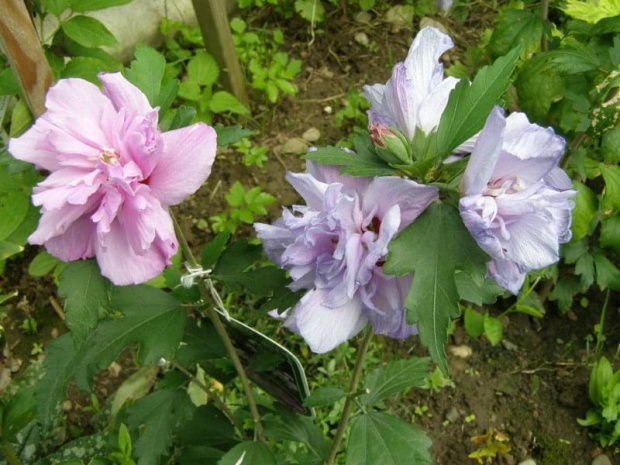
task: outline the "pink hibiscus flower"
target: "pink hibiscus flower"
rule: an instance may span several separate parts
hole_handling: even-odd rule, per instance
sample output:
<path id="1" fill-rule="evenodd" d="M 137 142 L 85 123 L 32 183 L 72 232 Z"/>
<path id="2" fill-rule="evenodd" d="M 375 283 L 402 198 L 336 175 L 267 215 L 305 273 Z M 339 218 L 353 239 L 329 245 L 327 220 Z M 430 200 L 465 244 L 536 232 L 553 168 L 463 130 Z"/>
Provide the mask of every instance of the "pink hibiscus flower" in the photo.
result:
<path id="1" fill-rule="evenodd" d="M 65 261 L 96 257 L 103 275 L 118 285 L 142 283 L 158 275 L 176 254 L 178 245 L 168 207 L 179 203 L 197 190 L 210 174 L 216 151 L 216 135 L 214 129 L 201 123 L 162 134 L 158 127 L 158 109 L 151 107 L 145 95 L 119 73 L 99 75 L 103 90 L 83 79 L 63 79 L 49 90 L 46 101 L 47 110 L 25 134 L 10 141 L 9 150 L 13 156 L 50 172 L 49 176 L 34 189 L 33 204 L 41 207 L 42 214 L 37 230 L 28 238 L 31 244 L 45 245 L 49 253 Z"/>

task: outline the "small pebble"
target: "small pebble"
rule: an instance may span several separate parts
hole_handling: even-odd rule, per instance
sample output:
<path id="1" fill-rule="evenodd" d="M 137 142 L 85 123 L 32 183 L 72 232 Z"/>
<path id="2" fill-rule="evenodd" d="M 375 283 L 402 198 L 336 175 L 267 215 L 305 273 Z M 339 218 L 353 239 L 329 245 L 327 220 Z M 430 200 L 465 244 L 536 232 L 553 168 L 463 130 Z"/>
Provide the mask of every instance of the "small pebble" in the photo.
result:
<path id="1" fill-rule="evenodd" d="M 448 351 L 453 355 L 457 357 L 465 359 L 471 356 L 473 352 L 472 348 L 466 345 L 460 345 L 458 346 L 450 346 L 448 347 Z"/>
<path id="2" fill-rule="evenodd" d="M 356 42 L 364 47 L 368 47 L 370 41 L 366 33 L 362 32 L 358 32 L 360 33 L 355 34 L 354 38 Z"/>
<path id="3" fill-rule="evenodd" d="M 356 23 L 361 24 L 368 24 L 370 23 L 372 19 L 372 15 L 366 11 L 362 11 L 355 15 L 354 20 Z"/>
<path id="4" fill-rule="evenodd" d="M 535 460 L 531 459 L 527 459 L 517 464 L 520 465 L 536 465 L 536 464 Z"/>
<path id="5" fill-rule="evenodd" d="M 602 455 L 598 455 L 592 462 L 592 465 L 612 465 L 612 463 L 608 456 L 604 454 L 600 454 Z"/>
<path id="6" fill-rule="evenodd" d="M 310 142 L 314 142 L 318 140 L 320 138 L 321 134 L 320 130 L 316 128 L 313 127 L 308 129 L 303 133 L 302 138 L 307 141 Z"/>
<path id="7" fill-rule="evenodd" d="M 308 142 L 300 138 L 291 138 L 283 145 L 281 149 L 283 153 L 289 153 L 296 154 L 303 153 L 307 150 L 308 146 Z"/>
<path id="8" fill-rule="evenodd" d="M 454 423 L 459 419 L 460 415 L 458 411 L 455 407 L 452 407 L 448 412 L 446 415 L 446 421 L 447 419 L 450 423 Z"/>
<path id="9" fill-rule="evenodd" d="M 422 29 L 429 26 L 433 27 L 441 31 L 441 32 L 448 33 L 448 32 L 445 27 L 442 23 L 433 19 L 429 17 L 423 17 L 420 22 L 420 29 Z"/>
<path id="10" fill-rule="evenodd" d="M 328 105 L 323 108 L 323 111 L 327 114 L 331 114 L 333 110 L 331 106 Z"/>
<path id="11" fill-rule="evenodd" d="M 69 400 L 65 400 L 62 404 L 62 410 L 66 412 L 71 410 L 72 408 L 72 402 Z"/>
<path id="12" fill-rule="evenodd" d="M 113 363 L 108 367 L 108 371 L 112 377 L 118 377 L 122 371 L 122 367 L 119 363 L 115 362 L 111 362 Z"/>
<path id="13" fill-rule="evenodd" d="M 51 331 L 51 337 L 54 339 L 58 338 L 59 334 L 59 330 L 57 328 L 53 328 Z"/>

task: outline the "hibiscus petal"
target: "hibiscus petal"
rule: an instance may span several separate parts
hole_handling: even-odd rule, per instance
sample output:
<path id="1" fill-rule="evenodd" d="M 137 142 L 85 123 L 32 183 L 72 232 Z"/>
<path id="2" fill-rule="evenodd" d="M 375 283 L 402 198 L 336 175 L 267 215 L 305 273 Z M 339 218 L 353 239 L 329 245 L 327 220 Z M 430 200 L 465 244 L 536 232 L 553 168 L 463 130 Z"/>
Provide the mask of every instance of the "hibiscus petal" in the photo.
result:
<path id="1" fill-rule="evenodd" d="M 89 258 L 94 256 L 94 251 L 95 225 L 88 217 L 81 217 L 70 225 L 64 233 L 46 241 L 45 246 L 46 250 L 52 255 L 64 261 L 70 261 Z"/>
<path id="2" fill-rule="evenodd" d="M 450 93 L 459 81 L 459 80 L 453 77 L 448 77 L 440 82 L 420 105 L 417 116 L 417 124 L 427 135 L 438 127 L 442 115 L 447 105 Z"/>
<path id="3" fill-rule="evenodd" d="M 301 196 L 309 207 L 315 210 L 321 210 L 323 204 L 323 200 L 325 192 L 329 186 L 326 184 L 318 180 L 310 174 L 306 173 L 292 173 L 290 172 L 286 174 L 286 179 Z"/>
<path id="4" fill-rule="evenodd" d="M 465 195 L 469 195 L 480 194 L 485 190 L 493 172 L 502 148 L 504 130 L 506 125 L 506 120 L 503 115 L 503 111 L 500 107 L 496 106 L 491 112 L 477 140 L 466 169 L 462 181 L 461 188 Z"/>
<path id="5" fill-rule="evenodd" d="M 145 95 L 136 87 L 131 83 L 120 73 L 100 73 L 98 76 L 99 81 L 103 84 L 102 92 L 109 98 L 117 111 L 123 108 L 132 113 L 145 116 L 153 110 Z"/>
<path id="6" fill-rule="evenodd" d="M 524 282 L 527 272 L 512 261 L 510 260 L 501 260 L 497 259 L 487 264 L 487 269 L 490 275 L 496 282 L 500 286 L 516 295 L 518 294 Z"/>
<path id="7" fill-rule="evenodd" d="M 170 258 L 176 253 L 178 245 L 175 237 L 164 241 L 158 237 L 148 249 L 142 254 L 137 254 L 127 238 L 125 228 L 116 220 L 111 226 L 109 233 L 105 235 L 105 247 L 97 240 L 94 245 L 95 252 L 102 274 L 117 285 L 126 285 L 143 283 L 159 275 L 167 265 L 171 264 Z"/>
<path id="8" fill-rule="evenodd" d="M 187 197 L 198 190 L 210 174 L 216 153 L 216 134 L 213 128 L 203 123 L 198 123 L 191 126 L 161 134 L 165 144 L 163 152 L 147 181 L 153 194 L 164 206 L 175 205 L 181 202 Z"/>
<path id="9" fill-rule="evenodd" d="M 320 353 L 328 352 L 354 336 L 362 330 L 368 321 L 362 310 L 362 302 L 360 298 L 356 297 L 340 307 L 332 308 L 323 307 L 322 303 L 326 300 L 326 292 L 322 290 L 314 290 L 307 292 L 294 309 L 290 318 L 285 322 L 284 326 L 300 334 L 308 344 L 313 352 Z"/>

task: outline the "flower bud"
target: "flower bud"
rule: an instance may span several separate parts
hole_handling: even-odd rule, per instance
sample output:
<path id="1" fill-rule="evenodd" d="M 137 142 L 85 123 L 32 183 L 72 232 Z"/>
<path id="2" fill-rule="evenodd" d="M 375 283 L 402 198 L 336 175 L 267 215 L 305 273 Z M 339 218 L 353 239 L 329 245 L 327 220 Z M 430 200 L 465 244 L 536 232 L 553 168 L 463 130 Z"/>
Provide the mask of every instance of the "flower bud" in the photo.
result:
<path id="1" fill-rule="evenodd" d="M 409 164 L 412 160 L 412 153 L 410 145 L 405 136 L 398 129 L 380 124 L 370 124 L 370 137 L 376 147 L 378 155 L 385 161 L 389 163 L 400 164 Z"/>

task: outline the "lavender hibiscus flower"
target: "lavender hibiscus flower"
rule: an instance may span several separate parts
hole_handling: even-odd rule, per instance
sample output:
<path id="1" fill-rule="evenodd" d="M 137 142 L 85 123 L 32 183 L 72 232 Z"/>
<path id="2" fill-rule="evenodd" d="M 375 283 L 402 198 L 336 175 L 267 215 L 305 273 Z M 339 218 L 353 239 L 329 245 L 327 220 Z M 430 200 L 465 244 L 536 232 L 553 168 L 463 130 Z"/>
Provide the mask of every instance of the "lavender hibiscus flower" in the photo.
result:
<path id="1" fill-rule="evenodd" d="M 216 151 L 216 134 L 212 128 L 202 123 L 161 134 L 157 125 L 159 109 L 152 108 L 144 94 L 118 74 L 99 74 L 103 87 L 102 92 L 94 85 L 82 79 L 67 79 L 59 81 L 48 93 L 46 101 L 47 110 L 23 136 L 10 140 L 9 151 L 18 159 L 33 163 L 39 168 L 51 171 L 50 175 L 34 189 L 33 204 L 41 207 L 42 216 L 37 229 L 29 238 L 29 243 L 45 245 L 49 253 L 65 261 L 96 257 L 103 275 L 119 285 L 145 282 L 159 274 L 177 251 L 178 245 L 168 207 L 177 204 L 197 190 L 209 175 Z"/>
<path id="2" fill-rule="evenodd" d="M 565 147 L 564 139 L 556 135 L 551 128 L 545 128 L 530 123 L 524 113 L 513 113 L 506 119 L 501 109 L 497 106 L 490 115 L 475 145 L 461 185 L 464 196 L 460 201 L 460 212 L 466 226 L 480 246 L 494 259 L 487 264 L 489 274 L 501 286 L 515 294 L 519 292 L 527 272 L 553 264 L 559 260 L 559 244 L 570 240 L 571 211 L 574 205 L 570 199 L 576 194 L 568 177 L 557 165 Z"/>
<path id="3" fill-rule="evenodd" d="M 403 338 L 416 333 L 416 326 L 406 324 L 403 302 L 409 287 L 411 276 L 398 278 L 383 274 L 381 269 L 389 241 L 402 229 L 420 215 L 430 202 L 437 198 L 437 189 L 397 177 L 355 178 L 338 174 L 338 167 L 319 166 L 309 161 L 306 174 L 288 174 L 287 179 L 306 201 L 307 206 L 294 206 L 291 211 L 284 208 L 282 217 L 272 225 L 255 224 L 255 228 L 270 259 L 290 272 L 293 282 L 290 288 L 308 290 L 283 325 L 302 335 L 313 351 L 320 353 L 326 352 L 357 334 L 369 320 L 376 332 L 395 338 Z"/>
<path id="4" fill-rule="evenodd" d="M 449 77 L 444 79 L 443 66 L 439 60 L 440 56 L 454 45 L 450 37 L 433 27 L 426 27 L 418 33 L 411 46 L 405 61 L 395 65 L 392 76 L 385 85 L 379 84 L 363 86 L 365 94 L 372 106 L 368 112 L 370 124 L 397 128 L 411 141 L 414 136 L 417 128 L 428 134 L 437 128 L 451 92 L 458 82 L 457 78 Z"/>

